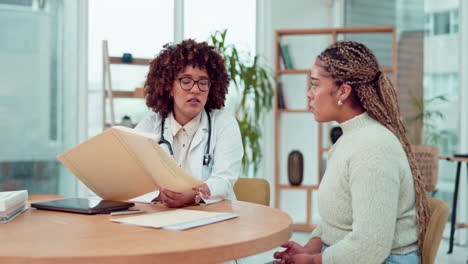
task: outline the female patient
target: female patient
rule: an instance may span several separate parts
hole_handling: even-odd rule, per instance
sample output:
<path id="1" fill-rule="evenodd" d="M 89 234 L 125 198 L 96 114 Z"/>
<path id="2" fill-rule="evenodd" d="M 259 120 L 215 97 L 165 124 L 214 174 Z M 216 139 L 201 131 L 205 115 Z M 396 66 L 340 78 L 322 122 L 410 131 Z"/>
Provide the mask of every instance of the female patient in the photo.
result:
<path id="1" fill-rule="evenodd" d="M 311 111 L 318 122 L 338 121 L 343 131 L 343 135 L 328 152 L 327 169 L 319 188 L 319 210 L 322 220 L 313 232 L 310 241 L 303 247 L 291 240 L 283 245 L 287 250 L 273 254 L 279 263 L 418 263 L 420 250 L 428 220 L 427 200 L 420 172 L 416 169 L 414 158 L 400 118 L 396 92 L 387 76 L 380 71 L 376 58 L 370 50 L 362 44 L 350 41 L 334 43 L 320 54 L 313 65 L 311 71 L 312 87 L 307 94 Z"/>
<path id="2" fill-rule="evenodd" d="M 155 201 L 159 201 L 170 207 L 180 207 L 197 204 L 201 202 L 210 203 L 226 199 L 235 199 L 233 185 L 239 176 L 243 151 L 239 127 L 234 117 L 221 109 L 224 105 L 226 95 L 230 79 L 226 71 L 223 58 L 210 46 L 206 42 L 198 43 L 192 40 L 184 40 L 179 45 L 166 44 L 161 52 L 151 63 L 150 68 L 144 88 L 147 106 L 154 112 L 141 121 L 135 129 L 140 131 L 155 133 L 159 135 L 158 143 L 173 157 L 177 164 L 195 177 L 203 180 L 207 183 L 190 190 L 178 193 L 164 188 L 155 193 Z"/>

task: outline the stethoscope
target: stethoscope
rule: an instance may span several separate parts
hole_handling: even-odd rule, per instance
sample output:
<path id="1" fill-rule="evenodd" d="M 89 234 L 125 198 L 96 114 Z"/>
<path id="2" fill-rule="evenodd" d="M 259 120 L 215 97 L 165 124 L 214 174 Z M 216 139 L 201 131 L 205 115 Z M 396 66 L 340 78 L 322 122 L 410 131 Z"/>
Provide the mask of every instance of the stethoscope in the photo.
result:
<path id="1" fill-rule="evenodd" d="M 208 139 L 206 151 L 203 157 L 203 165 L 208 166 L 211 160 L 211 155 L 209 154 L 211 135 L 211 119 L 210 115 L 207 111 L 208 123 Z M 161 128 L 161 137 L 159 141 L 158 140 L 158 144 L 166 144 L 169 150 L 171 156 L 173 156 L 174 155 L 171 143 L 164 138 L 164 127 L 165 119 L 166 118 L 162 119 Z"/>

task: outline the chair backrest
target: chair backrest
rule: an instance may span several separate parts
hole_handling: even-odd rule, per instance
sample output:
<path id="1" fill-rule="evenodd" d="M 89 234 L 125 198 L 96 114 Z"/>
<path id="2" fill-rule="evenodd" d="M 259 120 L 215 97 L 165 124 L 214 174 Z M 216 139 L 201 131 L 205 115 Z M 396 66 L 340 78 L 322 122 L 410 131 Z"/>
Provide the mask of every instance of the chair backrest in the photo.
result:
<path id="1" fill-rule="evenodd" d="M 234 186 L 234 190 L 237 200 L 260 204 L 264 205 L 269 206 L 270 200 L 270 187 L 269 183 L 265 179 L 247 178 L 239 178 Z"/>
<path id="2" fill-rule="evenodd" d="M 439 152 L 439 148 L 436 146 L 414 145 L 413 144 L 412 148 L 415 158 L 416 163 L 422 175 L 425 180 L 426 187 L 426 191 L 432 191 L 436 190 L 436 185 L 438 177 Z"/>
<path id="3" fill-rule="evenodd" d="M 448 204 L 440 200 L 433 198 L 429 197 L 430 218 L 425 237 L 423 243 L 423 251 L 421 257 L 421 264 L 433 264 L 440 244 L 445 226 L 448 219 L 449 209 Z"/>

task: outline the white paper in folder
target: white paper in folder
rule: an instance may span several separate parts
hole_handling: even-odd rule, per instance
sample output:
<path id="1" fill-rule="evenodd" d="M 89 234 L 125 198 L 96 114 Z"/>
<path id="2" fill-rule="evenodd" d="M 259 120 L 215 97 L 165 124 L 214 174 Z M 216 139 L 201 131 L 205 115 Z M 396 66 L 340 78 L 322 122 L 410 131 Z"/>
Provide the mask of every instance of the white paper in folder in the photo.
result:
<path id="1" fill-rule="evenodd" d="M 139 132 L 133 129 L 121 126 L 115 126 L 59 155 L 58 159 L 78 178 L 90 189 L 100 197 L 107 200 L 127 200 L 155 190 L 161 187 L 177 192 L 188 190 L 205 182 L 195 178 L 179 167 L 176 163 L 157 143 L 155 134 Z"/>
<path id="2" fill-rule="evenodd" d="M 172 230 L 183 230 L 222 221 L 233 218 L 238 217 L 238 215 L 233 213 L 213 212 L 181 209 L 174 210 L 150 214 L 114 219 L 110 219 L 110 221 L 127 224 L 143 226 L 147 227 L 160 228 Z"/>

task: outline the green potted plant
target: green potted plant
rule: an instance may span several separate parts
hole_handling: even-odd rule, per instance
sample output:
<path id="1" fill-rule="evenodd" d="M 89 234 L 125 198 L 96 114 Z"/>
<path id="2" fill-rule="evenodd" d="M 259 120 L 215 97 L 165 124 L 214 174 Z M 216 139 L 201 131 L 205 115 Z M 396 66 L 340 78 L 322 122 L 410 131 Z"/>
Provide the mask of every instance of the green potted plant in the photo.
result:
<path id="1" fill-rule="evenodd" d="M 210 37 L 211 44 L 216 47 L 225 60 L 227 70 L 231 77 L 232 83 L 240 97 L 239 102 L 235 109 L 235 114 L 239 124 L 242 135 L 242 141 L 244 149 L 243 166 L 243 174 L 248 175 L 250 171 L 256 176 L 262 157 L 261 147 L 262 127 L 262 121 L 265 112 L 271 109 L 272 105 L 273 92 L 272 79 L 271 75 L 267 69 L 260 61 L 259 56 L 240 52 L 234 45 L 226 43 L 227 28 L 226 30 L 214 32 Z"/>

